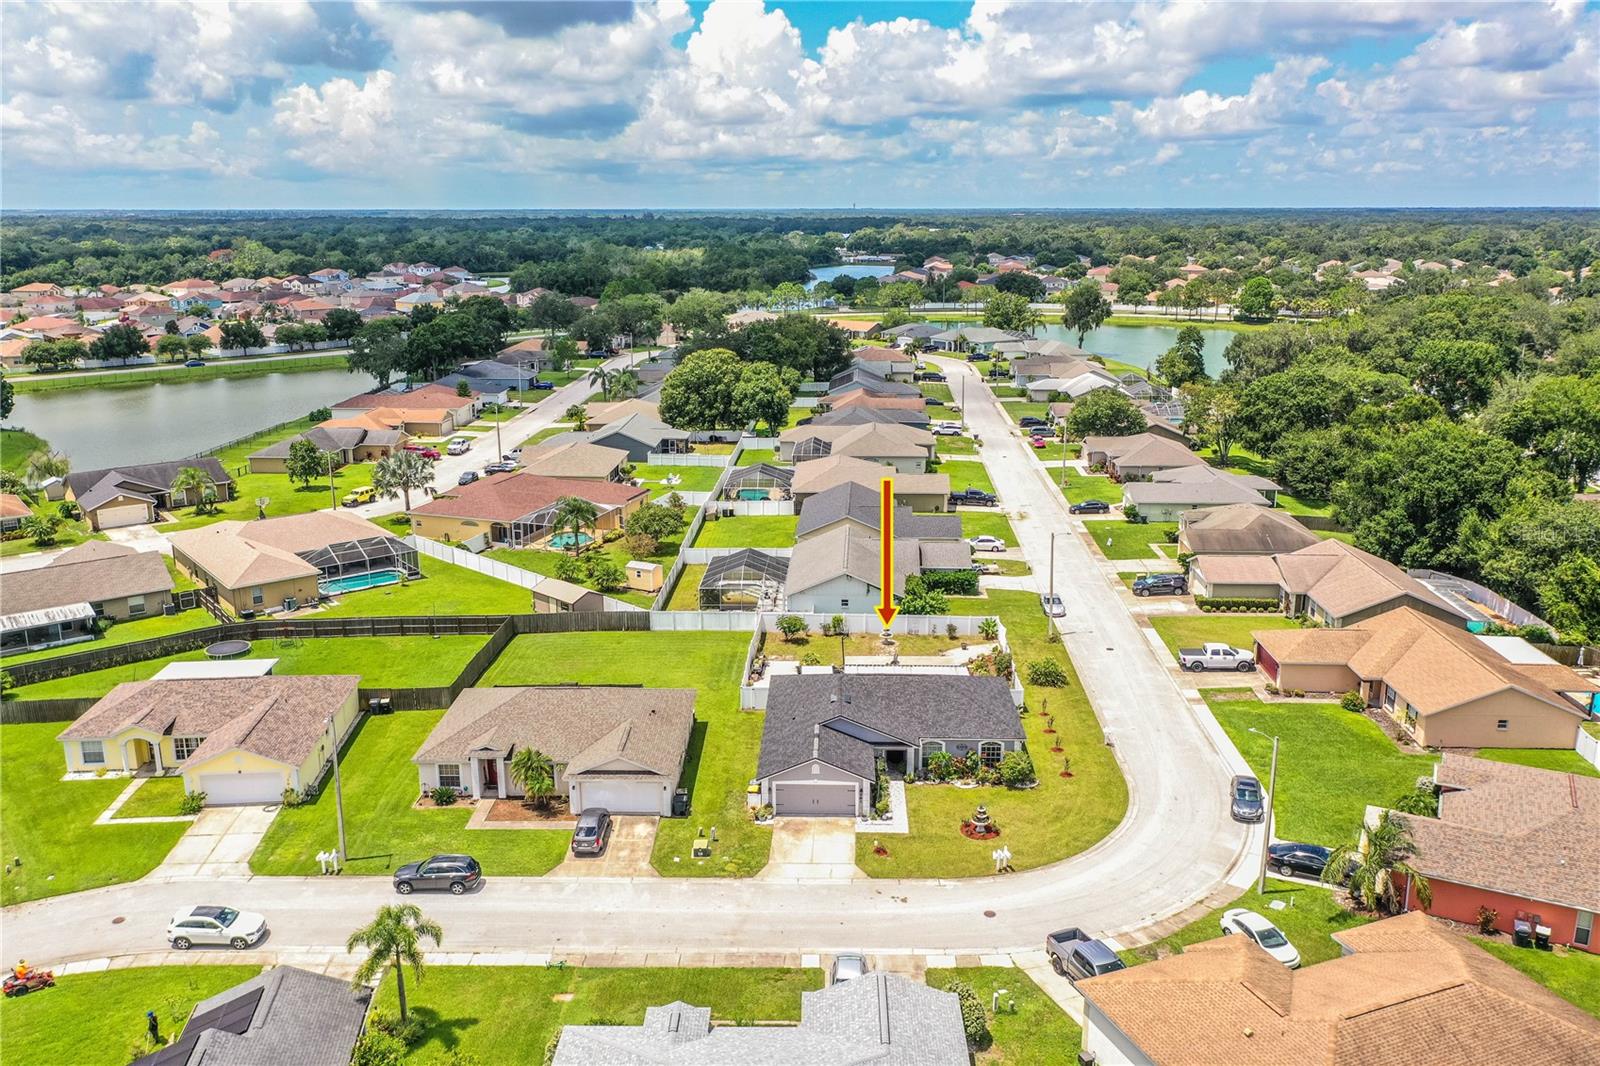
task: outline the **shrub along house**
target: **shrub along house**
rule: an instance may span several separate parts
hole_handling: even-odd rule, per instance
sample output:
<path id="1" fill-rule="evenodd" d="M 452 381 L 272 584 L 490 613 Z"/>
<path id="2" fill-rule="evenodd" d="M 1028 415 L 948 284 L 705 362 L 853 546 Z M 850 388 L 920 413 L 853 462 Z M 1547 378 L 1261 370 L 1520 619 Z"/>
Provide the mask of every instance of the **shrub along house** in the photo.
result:
<path id="1" fill-rule="evenodd" d="M 1006 752 L 1024 748 L 1024 734 L 1008 683 L 1002 678 L 945 674 L 835 674 L 773 675 L 764 720 L 757 776 L 763 803 L 772 805 L 777 816 L 861 817 L 872 813 L 877 759 L 884 759 L 889 774 L 900 776 L 923 771 L 934 752 L 976 756 L 984 766 L 997 766 Z"/>
<path id="2" fill-rule="evenodd" d="M 125 621 L 162 614 L 170 602 L 174 583 L 160 552 L 139 552 L 126 545 L 92 540 L 62 553 L 40 568 L 6 573 L 0 598 L 0 649 L 7 653 L 34 650 L 94 639 L 99 634 L 98 620 Z"/>
<path id="3" fill-rule="evenodd" d="M 65 498 L 78 505 L 92 529 L 101 530 L 155 522 L 158 511 L 199 504 L 204 490 L 191 488 L 175 492 L 172 486 L 183 470 L 194 467 L 206 476 L 219 501 L 232 500 L 234 483 L 215 457 L 206 457 L 70 473 L 65 478 Z"/>

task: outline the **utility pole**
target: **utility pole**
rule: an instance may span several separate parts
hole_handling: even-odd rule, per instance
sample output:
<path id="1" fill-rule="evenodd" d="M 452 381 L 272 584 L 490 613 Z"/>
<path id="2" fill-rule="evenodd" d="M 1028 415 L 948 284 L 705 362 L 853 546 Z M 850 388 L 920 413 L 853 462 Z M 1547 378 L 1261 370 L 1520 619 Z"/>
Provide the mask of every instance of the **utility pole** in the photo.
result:
<path id="1" fill-rule="evenodd" d="M 1050 535 L 1049 562 L 1049 593 L 1052 604 L 1054 600 L 1054 580 L 1055 576 L 1054 563 L 1056 532 L 1052 531 Z"/>
<path id="2" fill-rule="evenodd" d="M 328 726 L 332 742 L 333 750 L 332 754 L 339 842 L 338 853 L 341 866 L 345 863 L 347 854 L 345 823 L 342 804 L 342 787 L 339 763 L 339 743 L 334 716 L 330 715 L 328 719 Z"/>
<path id="3" fill-rule="evenodd" d="M 1273 744 L 1268 786 L 1265 798 L 1263 824 L 1263 838 L 1258 877 L 1257 894 L 1264 893 L 1273 821 L 1273 804 L 1275 796 L 1275 783 L 1279 746 L 1279 737 L 1274 735 L 1269 737 Z M 1269 735 L 1251 726 L 1249 731 L 1265 737 Z"/>
<path id="4" fill-rule="evenodd" d="M 965 388 L 968 378 L 968 373 L 963 373 L 961 377 L 961 390 L 960 397 L 961 419 L 961 425 L 964 433 L 967 425 L 966 414 Z"/>
<path id="5" fill-rule="evenodd" d="M 334 456 L 332 452 L 326 453 L 328 464 L 328 470 L 330 494 L 330 506 L 335 509 L 339 506 L 336 491 L 334 477 Z"/>

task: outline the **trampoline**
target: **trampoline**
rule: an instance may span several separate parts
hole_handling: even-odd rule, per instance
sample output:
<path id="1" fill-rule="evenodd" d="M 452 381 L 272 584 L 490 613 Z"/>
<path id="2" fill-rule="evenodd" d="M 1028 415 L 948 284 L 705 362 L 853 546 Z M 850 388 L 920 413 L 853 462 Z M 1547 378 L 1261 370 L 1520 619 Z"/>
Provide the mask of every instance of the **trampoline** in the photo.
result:
<path id="1" fill-rule="evenodd" d="M 249 653 L 251 646 L 250 641 L 240 640 L 227 640 L 208 645 L 205 649 L 205 654 L 209 659 L 216 660 L 236 658 Z"/>

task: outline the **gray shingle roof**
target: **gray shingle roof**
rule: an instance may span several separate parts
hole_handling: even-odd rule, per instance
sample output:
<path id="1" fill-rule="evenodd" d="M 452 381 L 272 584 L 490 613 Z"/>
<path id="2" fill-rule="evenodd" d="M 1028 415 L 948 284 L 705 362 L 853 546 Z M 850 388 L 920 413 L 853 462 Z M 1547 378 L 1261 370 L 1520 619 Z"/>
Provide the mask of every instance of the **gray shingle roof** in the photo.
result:
<path id="1" fill-rule="evenodd" d="M 881 493 L 855 482 L 846 482 L 808 497 L 800 509 L 796 533 L 798 539 L 843 519 L 849 519 L 873 531 L 881 529 Z M 960 540 L 962 533 L 959 515 L 915 515 L 908 506 L 901 505 L 895 509 L 895 531 L 897 538 Z"/>
<path id="2" fill-rule="evenodd" d="M 67 489 L 84 509 L 90 510 L 116 495 L 119 487 L 125 487 L 134 494 L 147 493 L 152 489 L 163 492 L 168 490 L 179 471 L 190 466 L 203 470 L 217 485 L 232 484 L 232 479 L 214 456 L 150 464 L 133 465 L 70 473 L 65 480 Z"/>
<path id="3" fill-rule="evenodd" d="M 811 425 L 858 425 L 871 423 L 884 424 L 902 424 L 923 427 L 929 424 L 930 418 L 926 411 L 895 408 L 875 408 L 854 405 L 832 410 L 811 417 Z"/>
<path id="4" fill-rule="evenodd" d="M 841 372 L 830 379 L 828 393 L 833 395 L 854 389 L 864 389 L 877 395 L 900 396 L 914 396 L 921 395 L 920 390 L 914 386 L 903 382 L 892 381 L 858 366 Z"/>

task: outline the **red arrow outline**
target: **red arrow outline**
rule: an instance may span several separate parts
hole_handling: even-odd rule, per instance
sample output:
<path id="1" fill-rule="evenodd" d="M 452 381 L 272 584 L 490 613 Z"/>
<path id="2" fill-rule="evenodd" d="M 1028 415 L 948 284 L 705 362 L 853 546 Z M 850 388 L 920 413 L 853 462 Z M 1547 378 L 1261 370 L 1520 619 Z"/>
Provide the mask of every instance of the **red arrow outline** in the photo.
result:
<path id="1" fill-rule="evenodd" d="M 881 593 L 881 603 L 875 610 L 887 630 L 900 609 L 894 604 L 894 518 L 895 506 L 893 486 L 893 478 L 885 476 L 881 483 L 881 573 L 880 577 Z"/>

